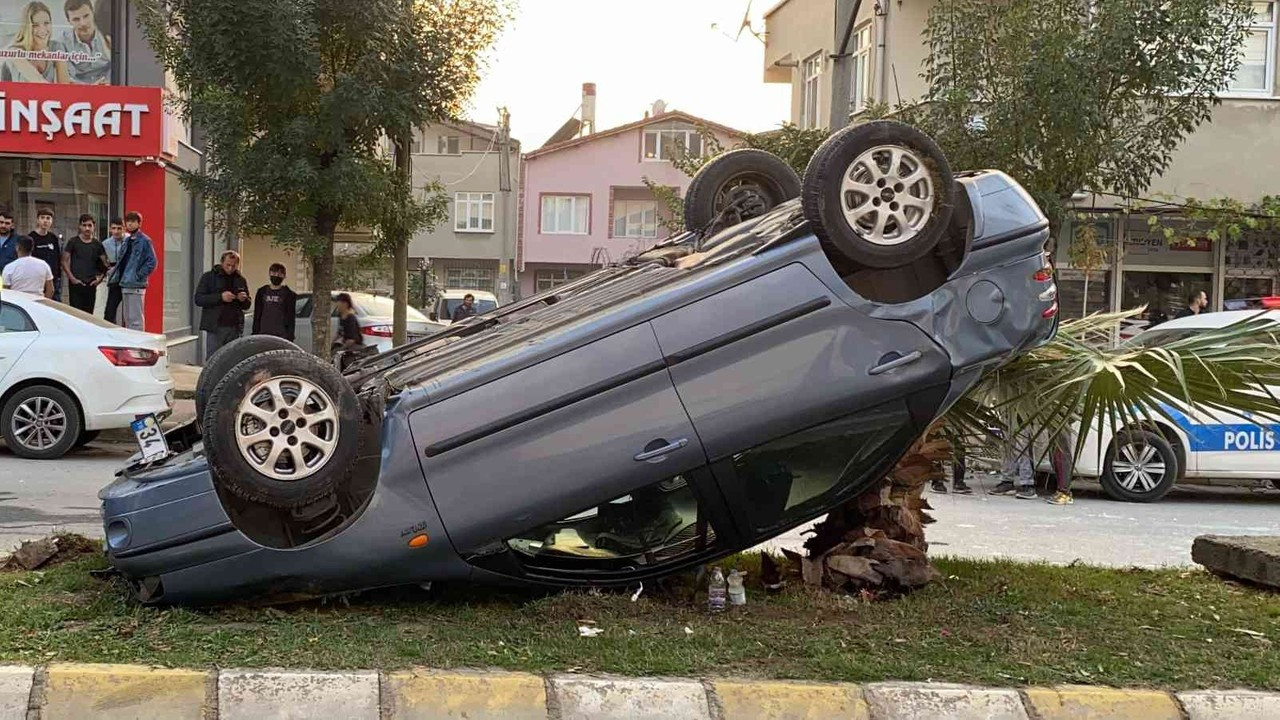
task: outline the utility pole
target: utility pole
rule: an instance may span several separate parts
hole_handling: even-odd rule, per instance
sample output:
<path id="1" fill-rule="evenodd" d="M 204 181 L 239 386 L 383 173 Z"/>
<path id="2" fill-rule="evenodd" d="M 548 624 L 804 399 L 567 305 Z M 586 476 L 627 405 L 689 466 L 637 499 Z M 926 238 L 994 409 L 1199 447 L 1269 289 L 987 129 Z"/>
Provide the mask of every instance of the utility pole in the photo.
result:
<path id="1" fill-rule="evenodd" d="M 513 221 L 510 215 L 512 184 L 511 172 L 510 115 L 506 107 L 501 107 L 499 111 L 499 188 L 501 195 L 501 215 L 504 229 L 501 241 L 501 254 L 498 277 L 498 299 L 501 304 L 509 304 L 513 298 L 512 286 L 514 279 L 511 269 L 513 253 L 513 239 L 518 236 L 516 225 L 517 220 Z"/>
<path id="2" fill-rule="evenodd" d="M 407 338 L 408 272 L 408 250 L 409 240 L 408 233 L 400 222 L 390 223 L 392 233 L 396 233 L 394 240 L 393 281 L 393 346 L 405 345 Z M 396 169 L 412 192 L 412 158 L 410 152 L 413 130 L 409 128 L 400 132 L 394 141 L 394 149 Z"/>

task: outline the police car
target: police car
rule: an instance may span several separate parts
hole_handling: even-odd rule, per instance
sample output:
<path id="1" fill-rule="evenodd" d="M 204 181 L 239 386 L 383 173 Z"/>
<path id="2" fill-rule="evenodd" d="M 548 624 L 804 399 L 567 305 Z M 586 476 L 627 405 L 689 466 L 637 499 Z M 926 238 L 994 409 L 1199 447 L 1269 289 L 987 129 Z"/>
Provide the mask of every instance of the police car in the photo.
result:
<path id="1" fill-rule="evenodd" d="M 1178 483 L 1201 484 L 1270 484 L 1280 489 L 1280 426 L 1223 411 L 1187 409 L 1166 405 L 1163 409 L 1168 417 L 1152 412 L 1154 422 L 1145 427 L 1125 429 L 1114 434 L 1109 428 L 1087 434 L 1075 471 L 1077 477 L 1096 478 L 1111 498 L 1132 502 L 1152 502 L 1161 499 Z M 1138 334 L 1131 342 L 1154 347 L 1212 329 L 1219 328 L 1265 313 L 1264 318 L 1280 324 L 1280 309 L 1250 309 L 1209 313 L 1170 321 Z M 1279 302 L 1259 304 L 1263 308 L 1280 307 Z M 1270 389 L 1280 397 L 1280 388 Z"/>

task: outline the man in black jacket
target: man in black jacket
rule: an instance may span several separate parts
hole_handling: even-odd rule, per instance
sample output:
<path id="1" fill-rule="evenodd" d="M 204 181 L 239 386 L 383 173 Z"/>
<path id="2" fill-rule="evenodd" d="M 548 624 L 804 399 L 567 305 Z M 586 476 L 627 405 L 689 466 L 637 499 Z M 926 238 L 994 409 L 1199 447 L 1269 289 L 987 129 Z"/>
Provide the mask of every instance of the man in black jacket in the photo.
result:
<path id="1" fill-rule="evenodd" d="M 259 287 L 253 302 L 254 311 L 252 333 L 277 336 L 292 342 L 295 338 L 296 310 L 296 294 L 285 284 L 286 270 L 282 264 L 276 263 L 270 266 L 269 271 L 270 284 Z"/>
<path id="2" fill-rule="evenodd" d="M 244 314 L 251 306 L 246 279 L 239 272 L 240 256 L 234 251 L 223 252 L 220 263 L 201 277 L 194 296 L 195 304 L 202 308 L 200 328 L 206 334 L 206 358 L 212 357 L 218 349 L 241 336 L 244 324 Z"/>

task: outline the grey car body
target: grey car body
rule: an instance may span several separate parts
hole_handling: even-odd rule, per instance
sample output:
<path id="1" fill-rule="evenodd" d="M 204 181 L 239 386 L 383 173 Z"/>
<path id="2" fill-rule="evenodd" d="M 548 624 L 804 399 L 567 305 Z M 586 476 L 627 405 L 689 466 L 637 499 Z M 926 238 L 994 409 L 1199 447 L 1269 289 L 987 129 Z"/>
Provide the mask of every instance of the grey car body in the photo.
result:
<path id="1" fill-rule="evenodd" d="M 614 267 L 370 360 L 347 372 L 370 420 L 353 483 L 362 488 L 339 519 L 304 518 L 280 532 L 255 530 L 254 514 L 218 492 L 196 438 L 172 438 L 181 452 L 155 465 L 131 464 L 100 494 L 111 563 L 147 602 L 201 604 L 264 596 L 280 599 L 434 581 L 578 585 L 620 584 L 681 570 L 756 544 L 819 516 L 878 481 L 925 429 L 991 366 L 1049 339 L 1056 329 L 1054 288 L 1045 277 L 1047 222 L 1023 190 L 1001 172 L 957 176 L 962 259 L 932 292 L 904 302 L 874 302 L 852 288 L 790 202 L 703 242 L 700 257 L 679 267 L 650 260 L 663 254 L 663 244 L 627 266 Z M 626 550 L 648 531 L 619 532 L 641 500 L 671 492 L 690 529 L 639 551 Z M 567 552 L 546 550 L 568 535 Z"/>

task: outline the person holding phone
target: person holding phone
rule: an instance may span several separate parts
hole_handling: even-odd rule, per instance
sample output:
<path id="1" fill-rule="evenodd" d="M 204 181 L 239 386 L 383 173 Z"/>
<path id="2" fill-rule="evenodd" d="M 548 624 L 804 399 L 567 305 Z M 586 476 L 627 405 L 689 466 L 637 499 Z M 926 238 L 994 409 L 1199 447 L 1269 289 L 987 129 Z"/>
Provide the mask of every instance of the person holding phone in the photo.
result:
<path id="1" fill-rule="evenodd" d="M 240 255 L 234 251 L 226 251 L 221 256 L 220 263 L 202 276 L 198 284 L 194 297 L 195 304 L 202 308 L 200 327 L 206 338 L 206 358 L 212 357 L 218 349 L 240 337 L 243 331 L 246 311 L 250 310 L 251 302 L 247 281 L 239 271 Z"/>

